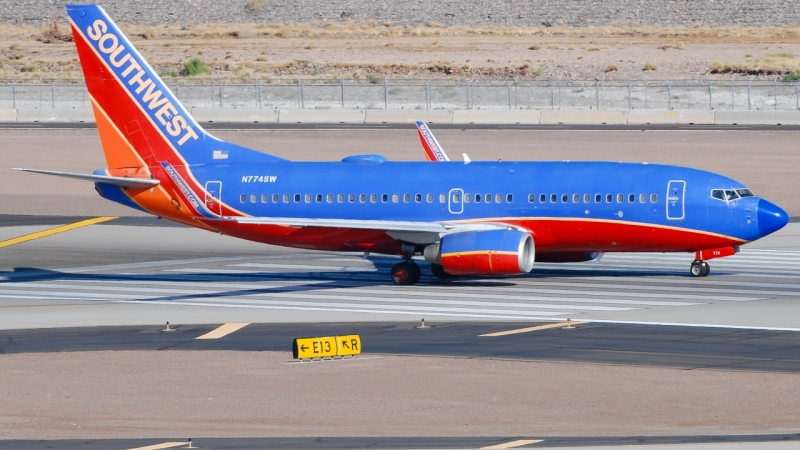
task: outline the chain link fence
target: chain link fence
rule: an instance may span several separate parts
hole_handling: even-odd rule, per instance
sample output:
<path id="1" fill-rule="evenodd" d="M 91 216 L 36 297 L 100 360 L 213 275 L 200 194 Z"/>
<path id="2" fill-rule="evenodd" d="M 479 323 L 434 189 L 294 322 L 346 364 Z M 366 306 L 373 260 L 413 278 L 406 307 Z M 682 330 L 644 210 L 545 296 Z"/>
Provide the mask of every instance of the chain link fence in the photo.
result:
<path id="1" fill-rule="evenodd" d="M 208 108 L 329 109 L 480 109 L 645 110 L 649 109 L 746 110 L 800 110 L 799 82 L 767 81 L 676 80 L 672 81 L 544 80 L 526 81 L 472 80 L 467 81 L 378 79 L 363 80 L 322 80 L 316 79 L 272 80 L 166 80 L 167 85 L 186 107 Z M 0 80 L 0 108 L 31 109 L 90 109 L 89 96 L 83 83 L 51 80 L 17 82 Z"/>

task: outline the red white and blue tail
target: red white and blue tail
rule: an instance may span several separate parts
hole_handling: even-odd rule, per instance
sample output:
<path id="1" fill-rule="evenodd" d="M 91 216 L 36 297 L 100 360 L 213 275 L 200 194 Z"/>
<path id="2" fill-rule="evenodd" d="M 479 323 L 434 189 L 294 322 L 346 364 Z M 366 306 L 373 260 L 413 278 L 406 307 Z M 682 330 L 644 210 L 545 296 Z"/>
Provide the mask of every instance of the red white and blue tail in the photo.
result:
<path id="1" fill-rule="evenodd" d="M 425 122 L 419 121 L 415 122 L 420 140 L 425 153 L 426 159 L 429 161 L 441 161 L 445 162 L 450 160 L 449 159 L 428 127 Z"/>

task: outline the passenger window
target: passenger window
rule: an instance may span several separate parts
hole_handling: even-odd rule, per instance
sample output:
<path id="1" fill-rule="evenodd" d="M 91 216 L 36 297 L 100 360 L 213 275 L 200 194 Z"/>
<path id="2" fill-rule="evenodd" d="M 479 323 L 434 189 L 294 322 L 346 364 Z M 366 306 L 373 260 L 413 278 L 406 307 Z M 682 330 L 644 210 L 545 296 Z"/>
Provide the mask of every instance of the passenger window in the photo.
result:
<path id="1" fill-rule="evenodd" d="M 410 194 L 406 194 L 408 193 L 404 194 L 403 199 L 404 203 L 409 203 L 410 201 Z"/>
<path id="2" fill-rule="evenodd" d="M 352 194 L 352 193 L 348 195 L 348 202 L 350 203 L 354 203 L 355 201 L 355 194 Z"/>
<path id="3" fill-rule="evenodd" d="M 366 201 L 366 194 L 363 194 L 363 193 L 359 195 L 359 202 L 361 203 L 365 203 Z"/>
<path id="4" fill-rule="evenodd" d="M 652 203 L 656 203 L 658 199 L 658 198 L 657 194 L 651 194 L 650 197 L 650 202 Z"/>
<path id="5" fill-rule="evenodd" d="M 245 203 L 246 202 L 246 198 L 247 198 L 246 194 L 241 194 L 240 197 L 240 201 L 241 203 Z"/>
<path id="6" fill-rule="evenodd" d="M 579 203 L 580 199 L 580 198 L 579 194 L 573 194 L 572 201 L 574 203 Z"/>
<path id="7" fill-rule="evenodd" d="M 399 194 L 395 194 L 397 193 L 393 194 L 392 195 L 392 202 L 394 203 L 398 203 L 399 199 Z"/>
<path id="8" fill-rule="evenodd" d="M 717 189 L 715 189 L 711 191 L 711 197 L 720 200 L 725 201 L 725 196 L 723 190 Z"/>
<path id="9" fill-rule="evenodd" d="M 323 195 L 321 194 L 317 194 L 316 197 L 316 203 L 321 203 L 323 200 Z"/>
<path id="10" fill-rule="evenodd" d="M 283 203 L 289 203 L 290 199 L 290 198 L 289 194 L 283 194 Z"/>
<path id="11" fill-rule="evenodd" d="M 535 199 L 535 194 L 529 194 L 528 198 L 528 202 L 530 203 L 534 203 Z"/>
<path id="12" fill-rule="evenodd" d="M 492 198 L 491 194 L 485 194 L 485 203 L 490 204 L 492 200 Z"/>
<path id="13" fill-rule="evenodd" d="M 447 198 L 446 194 L 443 194 L 443 193 L 439 195 L 439 202 L 443 204 L 444 203 L 446 203 L 447 199 Z"/>
<path id="14" fill-rule="evenodd" d="M 301 199 L 301 195 L 299 194 L 295 194 L 294 197 L 294 201 L 295 203 L 299 203 Z"/>
<path id="15" fill-rule="evenodd" d="M 464 194 L 464 203 L 470 203 L 471 201 L 471 195 L 469 194 Z"/>
<path id="16" fill-rule="evenodd" d="M 305 194 L 304 199 L 305 197 L 305 203 L 310 203 L 311 201 L 311 194 Z"/>
<path id="17" fill-rule="evenodd" d="M 628 202 L 631 203 L 635 203 L 635 194 L 629 194 L 628 197 Z"/>
<path id="18" fill-rule="evenodd" d="M 267 203 L 269 198 L 268 194 L 262 194 L 261 197 L 261 202 L 263 203 Z"/>
<path id="19" fill-rule="evenodd" d="M 568 194 L 562 194 L 561 198 L 561 202 L 563 203 L 567 203 L 568 201 Z"/>
<path id="20" fill-rule="evenodd" d="M 738 196 L 736 193 L 736 191 L 730 190 L 725 190 L 725 196 L 727 201 L 735 200 L 739 197 Z"/>
<path id="21" fill-rule="evenodd" d="M 344 194 L 338 194 L 337 197 L 337 202 L 339 203 L 343 203 L 344 201 Z"/>
<path id="22" fill-rule="evenodd" d="M 388 201 L 388 194 L 383 194 L 382 193 L 381 198 L 382 203 L 387 203 Z"/>
<path id="23" fill-rule="evenodd" d="M 495 199 L 495 203 L 502 203 L 502 194 L 496 194 Z"/>
<path id="24" fill-rule="evenodd" d="M 370 197 L 370 202 L 372 203 L 376 203 L 377 201 L 377 194 L 371 194 Z"/>
<path id="25" fill-rule="evenodd" d="M 429 194 L 431 193 L 427 194 L 426 199 L 427 203 L 433 203 L 434 198 L 433 194 Z"/>
<path id="26" fill-rule="evenodd" d="M 611 194 L 607 194 L 606 197 L 606 203 L 612 203 L 613 201 L 613 195 Z"/>
<path id="27" fill-rule="evenodd" d="M 481 194 L 475 194 L 474 199 L 475 199 L 475 203 L 480 203 L 481 201 Z"/>
<path id="28" fill-rule="evenodd" d="M 455 192 L 452 196 L 452 199 L 453 203 L 460 203 L 460 195 L 456 193 Z"/>
<path id="29" fill-rule="evenodd" d="M 588 194 L 584 194 L 583 201 L 585 203 L 590 203 L 591 199 L 591 195 L 587 193 Z"/>
<path id="30" fill-rule="evenodd" d="M 545 203 L 546 201 L 546 195 L 544 194 L 540 194 L 539 201 L 541 203 Z"/>
<path id="31" fill-rule="evenodd" d="M 250 202 L 252 203 L 256 203 L 257 201 L 257 195 L 255 194 L 251 194 L 250 198 Z"/>
<path id="32" fill-rule="evenodd" d="M 415 194 L 415 202 L 417 203 L 421 203 L 422 201 L 422 194 Z"/>
<path id="33" fill-rule="evenodd" d="M 279 201 L 279 195 L 277 194 L 273 194 L 272 197 L 272 202 L 274 203 L 278 203 Z"/>
<path id="34" fill-rule="evenodd" d="M 602 195 L 600 194 L 595 194 L 595 200 L 594 198 L 595 203 L 601 203 L 602 199 Z"/>
<path id="35" fill-rule="evenodd" d="M 646 203 L 647 195 L 642 193 L 639 197 L 639 202 L 642 203 Z"/>
<path id="36" fill-rule="evenodd" d="M 506 197 L 506 202 L 508 203 L 512 203 L 513 199 L 513 194 L 507 194 Z"/>
<path id="37" fill-rule="evenodd" d="M 333 201 L 333 194 L 327 194 L 326 197 L 326 202 L 328 203 L 332 203 Z"/>
<path id="38" fill-rule="evenodd" d="M 622 194 L 617 194 L 617 203 L 623 203 L 624 199 L 624 195 Z"/>
<path id="39" fill-rule="evenodd" d="M 557 195 L 555 194 L 551 194 L 550 198 L 550 202 L 552 203 L 556 203 L 557 201 Z"/>

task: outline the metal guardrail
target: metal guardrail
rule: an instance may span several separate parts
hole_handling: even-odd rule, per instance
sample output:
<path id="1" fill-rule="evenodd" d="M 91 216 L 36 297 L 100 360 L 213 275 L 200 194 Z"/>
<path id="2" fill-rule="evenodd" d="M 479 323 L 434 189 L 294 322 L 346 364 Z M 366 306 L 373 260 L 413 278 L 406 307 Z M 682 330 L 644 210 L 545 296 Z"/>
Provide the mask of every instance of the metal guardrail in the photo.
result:
<path id="1" fill-rule="evenodd" d="M 532 81 L 470 80 L 466 81 L 381 79 L 347 80 L 296 79 L 292 80 L 260 80 L 168 79 L 164 81 L 185 106 L 201 108 L 230 108 L 391 109 L 521 109 L 602 110 L 678 109 L 715 110 L 800 110 L 800 83 L 779 81 L 695 80 L 610 81 L 606 80 L 536 80 Z M 60 80 L 18 81 L 0 80 L 0 108 L 31 109 L 76 109 L 89 108 L 89 96 L 83 83 Z"/>

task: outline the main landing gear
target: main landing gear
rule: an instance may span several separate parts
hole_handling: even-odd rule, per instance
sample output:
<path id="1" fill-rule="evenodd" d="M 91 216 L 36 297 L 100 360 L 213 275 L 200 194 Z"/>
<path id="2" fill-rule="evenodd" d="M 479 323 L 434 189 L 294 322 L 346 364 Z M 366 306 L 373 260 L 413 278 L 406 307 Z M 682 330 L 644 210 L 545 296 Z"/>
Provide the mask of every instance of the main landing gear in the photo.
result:
<path id="1" fill-rule="evenodd" d="M 393 266 L 391 270 L 391 278 L 395 285 L 412 285 L 417 283 L 421 277 L 421 271 L 418 265 L 414 261 L 409 259 L 409 260 L 401 262 Z"/>
<path id="2" fill-rule="evenodd" d="M 691 265 L 690 272 L 693 277 L 705 277 L 709 275 L 710 271 L 710 266 L 704 261 L 694 261 Z"/>

